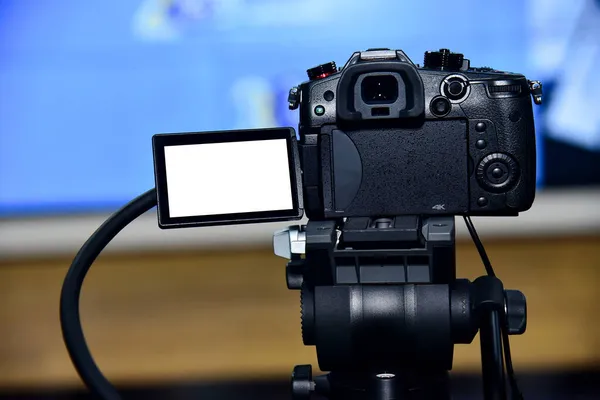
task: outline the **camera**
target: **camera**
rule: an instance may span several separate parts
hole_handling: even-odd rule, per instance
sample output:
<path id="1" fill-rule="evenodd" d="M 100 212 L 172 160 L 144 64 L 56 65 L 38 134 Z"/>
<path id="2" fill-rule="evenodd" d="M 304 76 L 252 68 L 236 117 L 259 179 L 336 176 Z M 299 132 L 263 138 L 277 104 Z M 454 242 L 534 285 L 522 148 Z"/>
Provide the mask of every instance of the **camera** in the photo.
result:
<path id="1" fill-rule="evenodd" d="M 321 219 L 363 216 L 424 215 L 487 215 L 494 216 L 515 215 L 530 208 L 534 199 L 536 166 L 534 121 L 530 93 L 530 83 L 523 75 L 499 71 L 489 68 L 471 68 L 470 63 L 463 55 L 443 49 L 433 52 L 426 52 L 423 66 L 415 65 L 402 50 L 372 49 L 354 53 L 341 70 L 332 62 L 308 69 L 309 80 L 292 89 L 289 96 L 290 108 L 300 107 L 299 148 L 303 173 L 304 201 L 308 217 Z"/>
<path id="2" fill-rule="evenodd" d="M 376 218 L 415 215 L 515 216 L 531 207 L 535 196 L 536 154 L 534 120 L 530 94 L 536 104 L 541 103 L 541 84 L 517 73 L 504 72 L 487 67 L 473 68 L 464 55 L 444 49 L 425 52 L 423 66 L 413 63 L 402 50 L 371 49 L 354 53 L 341 69 L 332 61 L 307 70 L 308 80 L 289 90 L 289 109 L 299 108 L 298 138 L 293 128 L 277 128 L 153 135 L 153 144 L 159 223 L 161 228 L 233 224 L 300 219 L 304 213 L 311 219 L 323 220 L 353 217 Z M 226 175 L 215 180 L 215 171 Z"/>

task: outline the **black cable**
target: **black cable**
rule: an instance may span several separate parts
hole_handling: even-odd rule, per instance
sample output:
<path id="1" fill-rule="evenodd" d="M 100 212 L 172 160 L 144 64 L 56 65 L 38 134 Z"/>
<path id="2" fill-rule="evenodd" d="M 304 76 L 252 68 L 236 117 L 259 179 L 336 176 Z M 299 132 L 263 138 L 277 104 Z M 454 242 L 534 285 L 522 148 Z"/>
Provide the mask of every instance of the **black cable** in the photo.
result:
<path id="1" fill-rule="evenodd" d="M 63 337 L 68 352 L 76 370 L 84 383 L 90 390 L 94 394 L 105 400 L 121 400 L 120 396 L 116 390 L 104 376 L 96 365 L 85 340 L 80 318 L 79 305 L 80 294 L 84 279 L 91 265 L 106 246 L 125 226 L 156 205 L 157 201 L 156 190 L 151 189 L 133 200 L 109 217 L 92 235 L 81 248 L 75 257 L 66 275 L 61 292 L 60 307 L 60 319 Z"/>
<path id="2" fill-rule="evenodd" d="M 512 362 L 509 339 L 508 334 L 507 317 L 505 314 L 502 319 L 502 326 L 501 330 L 504 358 L 513 400 L 523 400 L 523 396 L 518 386 Z M 487 253 L 471 219 L 470 216 L 464 216 L 464 218 L 467 228 L 478 251 L 488 275 L 492 276 L 496 276 Z"/>
<path id="3" fill-rule="evenodd" d="M 468 230 L 476 247 L 484 265 L 487 274 L 494 277 L 496 276 L 493 270 L 491 263 L 481 240 L 478 235 L 470 217 L 471 216 L 463 216 Z"/>
<path id="4" fill-rule="evenodd" d="M 512 396 L 513 400 L 524 400 L 523 396 L 518 386 L 512 363 L 511 351 L 510 348 L 509 337 L 507 329 L 502 329 L 502 336 L 505 362 Z M 503 323 L 506 324 L 506 322 Z"/>

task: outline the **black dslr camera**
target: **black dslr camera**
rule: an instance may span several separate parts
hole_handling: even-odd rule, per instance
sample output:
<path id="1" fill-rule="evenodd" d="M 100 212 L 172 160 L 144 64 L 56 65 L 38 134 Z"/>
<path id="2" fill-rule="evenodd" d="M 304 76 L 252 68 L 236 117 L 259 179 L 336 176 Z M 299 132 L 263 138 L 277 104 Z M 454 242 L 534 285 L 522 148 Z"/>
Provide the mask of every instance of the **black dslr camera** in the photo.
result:
<path id="1" fill-rule="evenodd" d="M 299 142 L 292 128 L 280 128 L 154 135 L 153 142 L 160 227 L 164 228 L 247 223 L 299 219 L 305 210 L 310 219 L 338 219 L 352 217 L 388 217 L 408 215 L 466 215 L 511 216 L 530 208 L 535 197 L 536 151 L 531 94 L 536 103 L 541 101 L 541 83 L 527 80 L 523 75 L 498 71 L 490 68 L 472 68 L 463 55 L 445 50 L 425 53 L 424 67 L 416 66 L 402 50 L 374 49 L 355 53 L 340 71 L 333 62 L 308 69 L 309 80 L 290 90 L 289 101 L 290 109 L 300 108 Z M 223 175 L 215 180 L 215 170 Z"/>
<path id="2" fill-rule="evenodd" d="M 355 53 L 340 71 L 332 61 L 308 70 L 309 79 L 290 92 L 290 108 L 300 107 L 300 152 L 306 212 L 309 218 L 330 218 L 416 214 L 514 215 L 530 208 L 534 199 L 536 162 L 534 124 L 530 94 L 531 84 L 523 75 L 497 71 L 490 68 L 471 68 L 464 56 L 444 50 L 426 53 L 423 67 L 414 64 L 402 50 L 375 49 Z"/>

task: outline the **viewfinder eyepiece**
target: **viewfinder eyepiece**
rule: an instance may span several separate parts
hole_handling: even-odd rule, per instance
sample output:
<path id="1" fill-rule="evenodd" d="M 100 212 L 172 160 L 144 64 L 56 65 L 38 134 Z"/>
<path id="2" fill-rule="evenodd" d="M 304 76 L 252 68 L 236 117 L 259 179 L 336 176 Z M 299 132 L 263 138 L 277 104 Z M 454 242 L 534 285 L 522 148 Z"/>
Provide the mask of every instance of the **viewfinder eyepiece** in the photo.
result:
<path id="1" fill-rule="evenodd" d="M 392 75 L 372 75 L 367 77 L 362 81 L 361 88 L 361 97 L 366 104 L 390 104 L 395 102 L 398 98 L 398 80 Z"/>
<path id="2" fill-rule="evenodd" d="M 338 120 L 351 121 L 383 119 L 390 120 L 421 117 L 424 113 L 424 85 L 416 68 L 412 63 L 399 60 L 387 60 L 373 59 L 348 65 L 342 71 L 337 87 L 337 99 L 336 108 Z"/>

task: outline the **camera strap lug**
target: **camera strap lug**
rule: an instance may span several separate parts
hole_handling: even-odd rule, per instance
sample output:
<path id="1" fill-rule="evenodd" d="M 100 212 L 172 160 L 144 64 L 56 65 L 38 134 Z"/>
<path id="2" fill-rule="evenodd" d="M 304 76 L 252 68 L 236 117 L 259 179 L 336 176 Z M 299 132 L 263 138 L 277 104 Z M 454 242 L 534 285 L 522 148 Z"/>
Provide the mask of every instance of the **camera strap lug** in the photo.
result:
<path id="1" fill-rule="evenodd" d="M 294 87 L 290 89 L 288 97 L 288 102 L 289 108 L 290 110 L 294 110 L 298 108 L 300 100 L 300 92 L 298 88 L 299 87 Z"/>
<path id="2" fill-rule="evenodd" d="M 536 105 L 541 105 L 542 103 L 542 83 L 539 81 L 529 80 L 528 82 L 530 90 L 530 92 Z"/>

